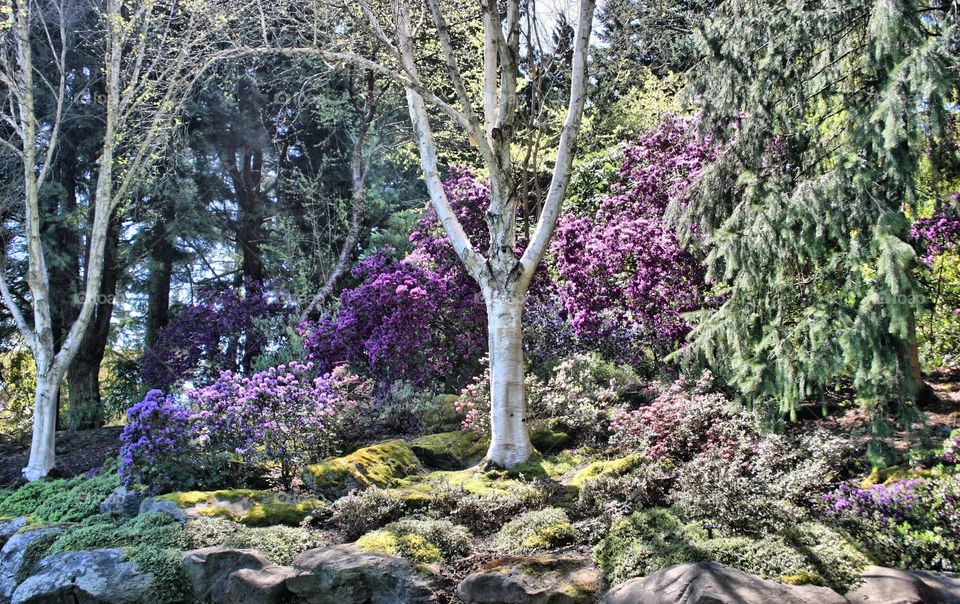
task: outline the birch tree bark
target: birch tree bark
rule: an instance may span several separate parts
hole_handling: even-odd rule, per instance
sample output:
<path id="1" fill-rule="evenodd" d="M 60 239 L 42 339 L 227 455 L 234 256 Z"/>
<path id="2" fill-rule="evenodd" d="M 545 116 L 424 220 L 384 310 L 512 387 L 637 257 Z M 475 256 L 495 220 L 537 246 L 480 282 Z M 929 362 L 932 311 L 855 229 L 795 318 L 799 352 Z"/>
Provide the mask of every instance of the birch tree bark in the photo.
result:
<path id="1" fill-rule="evenodd" d="M 0 294 L 36 360 L 37 382 L 30 456 L 22 475 L 30 481 L 43 477 L 53 468 L 58 390 L 63 377 L 76 357 L 99 300 L 110 217 L 123 201 L 136 194 L 145 169 L 157 158 L 190 87 L 202 74 L 213 52 L 209 39 L 223 21 L 211 12 L 191 12 L 173 1 L 147 0 L 130 6 L 115 0 L 92 5 L 21 0 L 10 5 L 7 27 L 0 31 L 0 90 L 5 98 L 3 120 L 9 128 L 0 145 L 22 164 L 23 231 L 22 241 L 29 263 L 24 277 L 30 293 L 31 317 L 23 312 L 12 295 L 6 274 L 0 271 Z M 98 163 L 80 308 L 74 321 L 67 327 L 59 349 L 55 349 L 50 298 L 50 277 L 42 244 L 39 196 L 49 174 L 57 148 L 61 126 L 77 99 L 91 95 L 89 90 L 75 90 L 69 81 L 66 57 L 73 44 L 101 43 L 103 97 L 90 100 L 103 103 L 104 136 Z M 97 10 L 101 31 L 80 41 L 71 27 L 79 11 Z M 52 57 L 55 79 L 34 63 L 34 46 L 44 44 L 44 53 Z M 53 99 L 53 111 L 35 100 L 38 89 Z"/>
<path id="2" fill-rule="evenodd" d="M 441 0 L 426 0 L 426 17 L 407 0 L 397 0 L 387 11 L 377 10 L 365 0 L 359 0 L 360 11 L 397 66 L 367 65 L 394 78 L 406 88 L 407 103 L 420 157 L 421 168 L 434 210 L 461 261 L 480 287 L 487 307 L 491 377 L 491 444 L 485 461 L 496 466 L 510 467 L 528 460 L 532 452 L 527 423 L 521 321 L 525 294 L 553 234 L 569 180 L 586 97 L 588 49 L 596 0 L 580 0 L 567 114 L 562 129 L 556 163 L 542 212 L 527 247 L 518 256 L 516 235 L 518 198 L 516 177 L 511 152 L 516 127 L 521 29 L 521 15 L 534 10 L 534 3 L 523 0 L 480 0 L 483 28 L 482 93 L 478 102 L 470 96 L 461 67 Z M 490 178 L 491 201 L 485 217 L 491 242 L 487 251 L 477 251 L 466 235 L 443 190 L 428 104 L 437 108 L 453 120 L 476 147 Z M 419 62 L 423 54 L 416 44 L 425 38 L 439 45 L 443 62 L 444 88 L 454 91 L 455 98 L 447 100 L 429 90 L 420 75 Z M 324 52 L 329 60 L 364 61 L 346 53 Z M 422 21 L 429 19 L 434 35 L 423 36 Z M 384 22 L 382 14 L 392 15 L 392 22 Z M 475 102 L 483 109 L 476 112 Z"/>

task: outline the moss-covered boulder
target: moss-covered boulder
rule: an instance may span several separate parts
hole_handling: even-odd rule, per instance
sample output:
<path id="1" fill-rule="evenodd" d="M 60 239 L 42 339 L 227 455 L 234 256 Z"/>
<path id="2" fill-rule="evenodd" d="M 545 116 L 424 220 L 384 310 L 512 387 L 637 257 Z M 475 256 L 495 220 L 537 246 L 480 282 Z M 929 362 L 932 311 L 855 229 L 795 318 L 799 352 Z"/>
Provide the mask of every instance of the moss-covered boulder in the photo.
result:
<path id="1" fill-rule="evenodd" d="M 531 431 L 530 436 L 531 442 L 536 450 L 545 455 L 549 454 L 556 453 L 573 445 L 575 439 L 566 425 L 556 422 L 552 422 L 545 425 L 542 425 Z"/>
<path id="2" fill-rule="evenodd" d="M 569 485 L 578 488 L 582 487 L 585 483 L 596 478 L 621 476 L 639 467 L 645 461 L 642 455 L 634 453 L 620 458 L 593 462 L 576 472 L 569 481 Z"/>
<path id="3" fill-rule="evenodd" d="M 498 552 L 513 554 L 520 554 L 531 553 L 538 550 L 554 548 L 570 543 L 574 538 L 574 533 L 572 525 L 565 511 L 558 508 L 546 508 L 546 509 L 528 512 L 512 520 L 503 526 L 493 540 L 493 546 Z"/>
<path id="4" fill-rule="evenodd" d="M 172 493 L 160 497 L 160 501 L 169 501 L 183 509 L 188 518 L 202 516 L 223 518 L 241 523 L 248 526 L 269 526 L 278 525 L 297 526 L 307 516 L 324 507 L 324 502 L 316 499 L 300 499 L 288 494 L 247 489 L 231 489 L 212 491 L 193 491 Z"/>
<path id="5" fill-rule="evenodd" d="M 422 466 L 410 446 L 404 440 L 392 440 L 360 449 L 346 456 L 328 459 L 318 464 L 307 466 L 303 475 L 304 482 L 316 493 L 333 499 L 343 496 L 351 490 L 365 488 L 370 486 L 387 487 L 395 485 L 402 479 L 421 472 Z"/>
<path id="6" fill-rule="evenodd" d="M 464 554 L 468 551 L 471 543 L 471 537 L 468 530 L 449 521 L 426 518 L 406 518 L 365 534 L 355 544 L 360 550 L 391 556 L 400 557 L 422 563 L 434 563 Z"/>
<path id="7" fill-rule="evenodd" d="M 414 453 L 422 464 L 428 468 L 444 470 L 461 470 L 477 464 L 482 460 L 489 445 L 489 438 L 474 431 L 454 431 L 428 435 L 415 440 L 409 444 Z"/>

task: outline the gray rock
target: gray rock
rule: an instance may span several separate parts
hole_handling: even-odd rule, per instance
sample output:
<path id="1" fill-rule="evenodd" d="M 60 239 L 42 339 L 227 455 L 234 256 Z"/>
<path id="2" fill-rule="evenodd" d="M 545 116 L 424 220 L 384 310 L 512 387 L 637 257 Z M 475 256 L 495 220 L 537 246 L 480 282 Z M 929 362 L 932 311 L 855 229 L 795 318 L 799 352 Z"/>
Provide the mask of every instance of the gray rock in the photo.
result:
<path id="1" fill-rule="evenodd" d="M 862 575 L 863 583 L 856 589 L 846 594 L 847 600 L 853 604 L 951 604 L 960 602 L 960 579 L 957 575 L 936 573 L 927 571 L 909 571 L 874 566 L 866 569 Z"/>
<path id="2" fill-rule="evenodd" d="M 602 604 L 779 604 L 846 604 L 847 599 L 828 588 L 809 586 L 795 587 L 761 579 L 753 575 L 712 562 L 701 562 L 669 566 L 647 577 L 628 581 L 614 588 L 603 597 Z"/>
<path id="3" fill-rule="evenodd" d="M 143 494 L 141 491 L 128 489 L 124 486 L 118 486 L 100 505 L 100 514 L 112 514 L 132 517 L 138 515 L 143 498 Z"/>
<path id="4" fill-rule="evenodd" d="M 293 567 L 297 574 L 286 581 L 287 588 L 301 600 L 310 604 L 431 604 L 437 601 L 430 587 L 429 578 L 417 572 L 409 561 L 362 551 L 350 544 L 308 550 L 294 560 Z"/>
<path id="5" fill-rule="evenodd" d="M 942 595 L 948 604 L 960 604 L 960 573 L 946 572 L 920 571 L 909 571 L 914 575 L 922 580 L 927 586 L 932 588 Z"/>
<path id="6" fill-rule="evenodd" d="M 20 517 L 14 518 L 6 522 L 0 523 L 0 548 L 4 544 L 15 534 L 21 529 L 27 526 L 27 517 Z"/>
<path id="7" fill-rule="evenodd" d="M 6 542 L 0 552 L 0 598 L 7 600 L 13 595 L 16 584 L 16 576 L 23 562 L 27 547 L 35 540 L 48 534 L 62 532 L 62 528 L 50 527 L 26 531 L 15 534 Z"/>
<path id="8" fill-rule="evenodd" d="M 457 596 L 467 604 L 591 604 L 597 601 L 603 589 L 603 580 L 601 574 L 592 561 L 584 557 L 553 555 L 505 558 L 494 560 L 484 565 L 468 576 L 458 585 Z"/>
<path id="9" fill-rule="evenodd" d="M 286 586 L 286 581 L 297 574 L 292 567 L 271 565 L 258 570 L 252 569 L 242 569 L 235 571 L 228 577 L 224 591 L 224 601 L 233 604 L 282 604 L 287 602 L 292 598 L 292 594 Z"/>
<path id="10" fill-rule="evenodd" d="M 233 549 L 222 547 L 210 547 L 186 552 L 183 559 L 183 569 L 188 581 L 188 585 L 196 602 L 234 602 L 224 598 L 224 590 L 231 574 L 242 569 L 259 570 L 272 565 L 267 558 L 254 551 Z"/>
<path id="11" fill-rule="evenodd" d="M 139 571 L 133 561 L 123 561 L 123 552 L 115 548 L 89 551 L 66 552 L 47 557 L 35 565 L 31 576 L 20 585 L 13 594 L 12 604 L 59 604 L 68 603 L 91 604 L 95 603 L 130 604 L 146 602 L 148 592 L 153 581 L 153 574 Z"/>
<path id="12" fill-rule="evenodd" d="M 187 523 L 187 517 L 183 510 L 173 502 L 152 497 L 147 497 L 140 503 L 139 510 L 139 514 L 152 513 L 164 513 L 169 515 L 182 524 Z"/>

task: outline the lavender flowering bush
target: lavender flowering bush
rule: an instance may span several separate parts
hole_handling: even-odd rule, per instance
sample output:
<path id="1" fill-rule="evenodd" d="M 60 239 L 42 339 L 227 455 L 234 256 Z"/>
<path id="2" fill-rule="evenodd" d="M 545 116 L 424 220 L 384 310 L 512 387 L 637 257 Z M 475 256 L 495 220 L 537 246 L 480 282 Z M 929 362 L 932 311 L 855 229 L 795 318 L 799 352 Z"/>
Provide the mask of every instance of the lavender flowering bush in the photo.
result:
<path id="1" fill-rule="evenodd" d="M 879 559 L 885 565 L 952 571 L 960 571 L 960 476 L 946 476 L 936 479 L 914 479 L 897 481 L 890 484 L 874 484 L 864 488 L 850 483 L 843 483 L 834 491 L 823 496 L 826 511 L 839 525 L 847 530 Z"/>
<path id="2" fill-rule="evenodd" d="M 247 480 L 273 466 L 277 468 L 281 484 L 288 488 L 302 465 L 335 453 L 339 448 L 338 416 L 352 404 L 354 377 L 341 368 L 329 374 L 315 375 L 313 364 L 292 362 L 245 377 L 226 371 L 210 385 L 187 391 L 183 402 L 156 389 L 128 411 L 128 421 L 121 438 L 121 475 L 126 485 L 143 484 L 156 491 L 195 486 L 199 483 L 226 479 L 229 474 L 222 472 L 224 460 L 236 462 L 248 469 Z"/>

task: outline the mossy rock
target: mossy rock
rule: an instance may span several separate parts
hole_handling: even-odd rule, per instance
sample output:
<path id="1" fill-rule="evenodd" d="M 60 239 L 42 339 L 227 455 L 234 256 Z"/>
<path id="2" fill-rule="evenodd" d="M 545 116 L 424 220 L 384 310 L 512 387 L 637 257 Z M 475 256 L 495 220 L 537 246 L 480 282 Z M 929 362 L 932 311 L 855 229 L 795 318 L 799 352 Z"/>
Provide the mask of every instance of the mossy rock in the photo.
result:
<path id="1" fill-rule="evenodd" d="M 605 587 L 601 574 L 588 558 L 568 555 L 541 554 L 527 557 L 508 557 L 495 559 L 477 568 L 460 583 L 456 592 L 464 602 L 541 602 L 551 604 L 592 604 L 600 601 Z"/>
<path id="2" fill-rule="evenodd" d="M 461 470 L 477 464 L 482 460 L 489 445 L 489 438 L 474 431 L 455 431 L 428 435 L 417 439 L 410 443 L 410 447 L 419 460 L 425 467 L 443 470 Z"/>
<path id="3" fill-rule="evenodd" d="M 299 500 L 285 494 L 247 489 L 229 489 L 231 490 L 178 492 L 161 496 L 160 499 L 171 501 L 184 510 L 187 516 L 199 516 L 223 518 L 241 523 L 247 526 L 270 526 L 277 525 L 298 526 L 303 519 L 325 505 L 322 501 L 315 499 Z"/>
<path id="4" fill-rule="evenodd" d="M 639 467 L 645 461 L 642 455 L 635 453 L 621 458 L 599 461 L 591 463 L 575 473 L 569 482 L 570 486 L 577 488 L 581 488 L 586 482 L 602 477 L 614 477 L 623 475 Z"/>
<path id="5" fill-rule="evenodd" d="M 535 449 L 544 455 L 557 452 L 569 447 L 573 444 L 574 438 L 563 424 L 554 424 L 541 426 L 531 431 L 530 435 L 530 439 Z"/>
<path id="6" fill-rule="evenodd" d="M 355 544 L 360 550 L 396 557 L 400 557 L 427 564 L 439 562 L 442 560 L 442 554 L 438 547 L 419 535 L 411 534 L 398 534 L 387 530 L 379 529 L 362 536 Z"/>
<path id="7" fill-rule="evenodd" d="M 350 490 L 366 488 L 370 486 L 387 487 L 393 486 L 406 477 L 422 472 L 421 463 L 408 444 L 402 440 L 393 440 L 360 449 L 349 455 L 329 459 L 306 468 L 303 475 L 304 482 L 316 493 L 331 498 L 337 498 L 347 494 Z"/>

